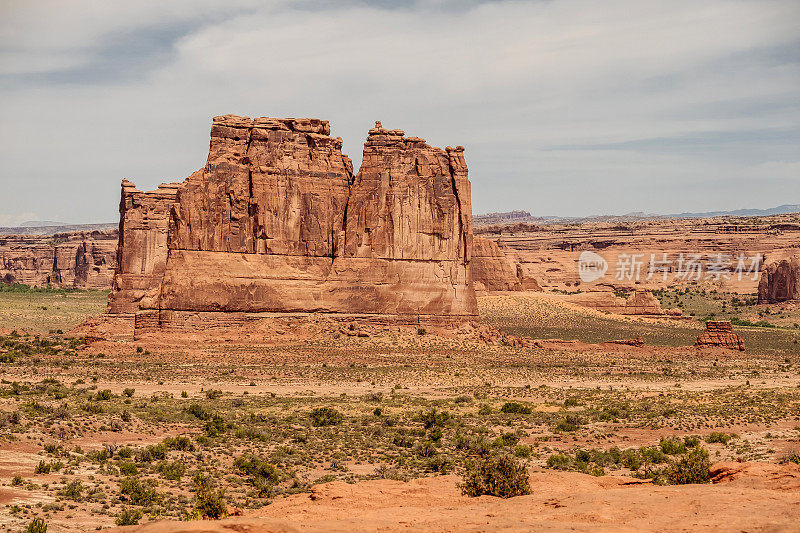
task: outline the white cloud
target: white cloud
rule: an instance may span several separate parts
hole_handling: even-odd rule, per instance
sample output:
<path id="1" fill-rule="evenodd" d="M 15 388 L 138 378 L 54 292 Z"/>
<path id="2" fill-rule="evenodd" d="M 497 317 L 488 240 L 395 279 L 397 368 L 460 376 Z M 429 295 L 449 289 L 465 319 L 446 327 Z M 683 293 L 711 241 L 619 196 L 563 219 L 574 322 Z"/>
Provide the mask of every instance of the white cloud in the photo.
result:
<path id="1" fill-rule="evenodd" d="M 96 2 L 79 11 L 71 4 L 28 7 L 1 23 L 4 72 L 47 72 L 81 65 L 69 82 L 7 77 L 0 117 L 0 179 L 18 199 L 0 198 L 0 210 L 23 209 L 36 184 L 47 183 L 57 199 L 49 206 L 69 219 L 113 219 L 119 177 L 128 177 L 144 188 L 184 177 L 203 163 L 210 117 L 221 113 L 280 116 L 315 116 L 331 120 L 334 134 L 344 137 L 346 151 L 358 161 L 365 132 L 376 118 L 440 145 L 466 145 L 477 212 L 519 208 L 558 214 L 595 212 L 597 193 L 610 211 L 684 211 L 681 201 L 699 210 L 740 207 L 748 202 L 784 203 L 787 195 L 800 195 L 800 186 L 789 182 L 783 191 L 769 191 L 757 180 L 741 179 L 732 190 L 719 191 L 718 180 L 728 176 L 763 176 L 764 180 L 783 179 L 796 169 L 800 119 L 796 96 L 800 81 L 796 48 L 800 5 L 793 1 L 624 1 L 557 0 L 546 2 L 490 2 L 463 8 L 461 3 L 420 2 L 409 8 L 378 9 L 365 3 L 132 3 Z M 157 30 L 164 30 L 170 38 L 152 38 L 142 57 L 115 49 L 109 36 Z M 94 68 L 99 56 L 120 53 L 120 60 Z M 613 150 L 590 147 L 624 143 Z M 783 161 L 783 171 L 768 166 Z M 147 62 L 158 51 L 159 62 Z"/>

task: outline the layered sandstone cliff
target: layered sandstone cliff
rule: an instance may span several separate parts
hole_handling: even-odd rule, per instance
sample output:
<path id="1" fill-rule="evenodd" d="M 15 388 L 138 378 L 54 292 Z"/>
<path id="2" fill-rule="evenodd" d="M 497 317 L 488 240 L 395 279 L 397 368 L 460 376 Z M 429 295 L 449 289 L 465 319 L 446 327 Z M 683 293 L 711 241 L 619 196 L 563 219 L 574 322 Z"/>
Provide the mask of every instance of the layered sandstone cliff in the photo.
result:
<path id="1" fill-rule="evenodd" d="M 758 304 L 777 303 L 792 300 L 796 300 L 800 299 L 800 259 L 795 257 L 788 259 L 784 259 L 767 264 L 762 271 L 758 287 Z"/>
<path id="2" fill-rule="evenodd" d="M 129 182 L 123 182 L 117 271 L 109 304 L 110 314 L 135 314 L 137 327 L 175 327 L 206 317 L 227 320 L 236 315 L 269 312 L 317 312 L 397 316 L 409 320 L 474 317 L 476 306 L 470 266 L 472 243 L 470 188 L 462 148 L 435 149 L 416 137 L 405 137 L 401 130 L 385 130 L 379 122 L 369 132 L 359 173 L 354 177 L 350 159 L 341 152 L 342 139 L 331 137 L 329 123 L 315 119 L 250 118 L 229 115 L 214 118 L 207 164 L 180 184 L 163 185 L 155 192 L 140 192 Z"/>
<path id="3" fill-rule="evenodd" d="M 0 282 L 8 284 L 19 283 L 36 287 L 49 286 L 68 288 L 79 288 L 106 289 L 110 287 L 116 265 L 117 231 L 92 231 L 88 232 L 58 233 L 52 236 L 26 235 L 10 235 L 0 236 Z"/>
<path id="4" fill-rule="evenodd" d="M 476 290 L 499 291 L 515 291 L 530 290 L 541 291 L 537 281 L 526 275 L 522 264 L 515 260 L 513 251 L 492 240 L 477 235 L 473 237 L 472 260 L 471 265 Z"/>

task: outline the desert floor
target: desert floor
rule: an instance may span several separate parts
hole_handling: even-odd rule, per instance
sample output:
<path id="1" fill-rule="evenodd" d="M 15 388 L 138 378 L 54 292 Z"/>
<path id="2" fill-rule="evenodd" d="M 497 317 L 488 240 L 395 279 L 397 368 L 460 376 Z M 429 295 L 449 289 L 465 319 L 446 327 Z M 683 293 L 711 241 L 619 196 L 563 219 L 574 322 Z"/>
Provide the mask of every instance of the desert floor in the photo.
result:
<path id="1" fill-rule="evenodd" d="M 800 503 L 800 311 L 790 306 L 768 308 L 699 289 L 659 295 L 686 310 L 687 319 L 623 318 L 565 304 L 556 293 L 491 294 L 479 298 L 481 322 L 455 329 L 348 324 L 321 317 L 278 318 L 231 331 L 176 338 L 153 337 L 131 342 L 86 342 L 69 329 L 104 309 L 106 293 L 93 291 L 0 292 L 0 525 L 10 532 L 24 530 L 36 516 L 44 519 L 50 532 L 85 531 L 136 521 L 148 531 L 196 531 L 227 530 L 269 531 L 606 529 L 611 530 L 796 530 Z M 458 486 L 465 472 L 481 457 L 498 453 L 510 454 L 529 471 L 531 494 L 508 499 L 463 496 Z M 743 320 L 766 322 L 775 327 L 735 327 L 748 346 L 745 352 L 695 350 L 691 345 L 703 327 L 700 316 L 730 316 L 733 308 Z M 671 485 L 670 469 L 701 447 L 707 450 L 719 483 Z M 198 495 L 207 506 L 220 505 L 234 516 L 219 522 L 198 521 L 167 524 L 159 521 L 198 518 Z M 549 340 L 530 347 L 514 346 L 508 335 Z M 639 335 L 646 341 L 642 348 L 607 343 Z"/>

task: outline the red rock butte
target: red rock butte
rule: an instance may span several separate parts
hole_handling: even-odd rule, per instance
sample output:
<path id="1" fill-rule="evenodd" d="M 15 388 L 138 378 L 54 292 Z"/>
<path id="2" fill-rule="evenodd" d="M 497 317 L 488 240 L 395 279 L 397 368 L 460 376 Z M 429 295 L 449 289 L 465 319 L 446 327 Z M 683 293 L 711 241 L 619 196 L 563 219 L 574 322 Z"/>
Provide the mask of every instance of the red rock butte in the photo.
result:
<path id="1" fill-rule="evenodd" d="M 151 192 L 138 191 L 130 181 L 122 181 L 117 267 L 108 306 L 108 316 L 130 321 L 136 332 L 242 322 L 265 313 L 328 313 L 390 317 L 410 322 L 472 319 L 477 313 L 471 270 L 472 226 L 470 184 L 462 147 L 434 148 L 418 137 L 405 137 L 402 130 L 386 130 L 378 121 L 367 137 L 360 170 L 354 177 L 351 160 L 341 152 L 342 138 L 331 137 L 329 122 L 316 119 L 249 118 L 229 115 L 214 117 L 207 164 L 180 183 L 163 184 Z"/>

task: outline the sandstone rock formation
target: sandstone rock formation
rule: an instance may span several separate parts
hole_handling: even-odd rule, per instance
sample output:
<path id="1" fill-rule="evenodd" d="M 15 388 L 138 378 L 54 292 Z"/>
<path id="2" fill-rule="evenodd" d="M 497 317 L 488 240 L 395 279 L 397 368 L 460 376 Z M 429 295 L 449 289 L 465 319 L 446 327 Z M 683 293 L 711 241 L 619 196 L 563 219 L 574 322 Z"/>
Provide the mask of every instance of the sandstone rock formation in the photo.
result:
<path id="1" fill-rule="evenodd" d="M 732 324 L 728 321 L 708 321 L 706 324 L 706 330 L 696 339 L 695 347 L 721 347 L 736 350 L 745 351 L 744 340 L 738 335 L 733 333 Z"/>
<path id="2" fill-rule="evenodd" d="M 568 301 L 582 306 L 610 313 L 624 315 L 661 315 L 665 314 L 658 299 L 649 291 L 641 291 L 637 290 L 626 298 L 622 298 L 609 291 L 599 291 L 578 293 L 568 297 Z"/>
<path id="3" fill-rule="evenodd" d="M 366 139 L 361 169 L 354 177 L 350 159 L 341 153 L 342 139 L 331 137 L 328 122 L 315 119 L 248 118 L 228 115 L 214 118 L 207 164 L 180 184 L 162 185 L 154 192 L 140 192 L 129 182 L 123 181 L 117 273 L 109 303 L 109 314 L 134 314 L 136 329 L 179 327 L 189 324 L 235 322 L 263 312 L 317 312 L 392 316 L 411 321 L 473 317 L 477 310 L 471 274 L 472 230 L 470 188 L 462 147 L 438 149 L 417 137 L 405 137 L 403 130 L 385 130 L 378 121 Z"/>
<path id="4" fill-rule="evenodd" d="M 800 299 L 800 260 L 796 257 L 788 259 L 784 259 L 767 264 L 762 271 L 758 287 L 758 304 L 778 303 L 785 301 Z"/>
<path id="5" fill-rule="evenodd" d="M 93 231 L 89 232 L 61 233 L 50 236 L 24 235 L 12 235 L 0 236 L 0 283 L 12 284 L 19 283 L 34 286 L 52 286 L 66 288 L 82 288 L 105 289 L 110 287 L 116 265 L 115 252 L 117 241 L 117 231 Z"/>
<path id="6" fill-rule="evenodd" d="M 499 243 L 480 236 L 473 236 L 473 242 L 471 267 L 476 290 L 501 291 L 541 290 L 535 279 L 525 275 L 522 265 L 515 260 L 511 252 Z"/>

